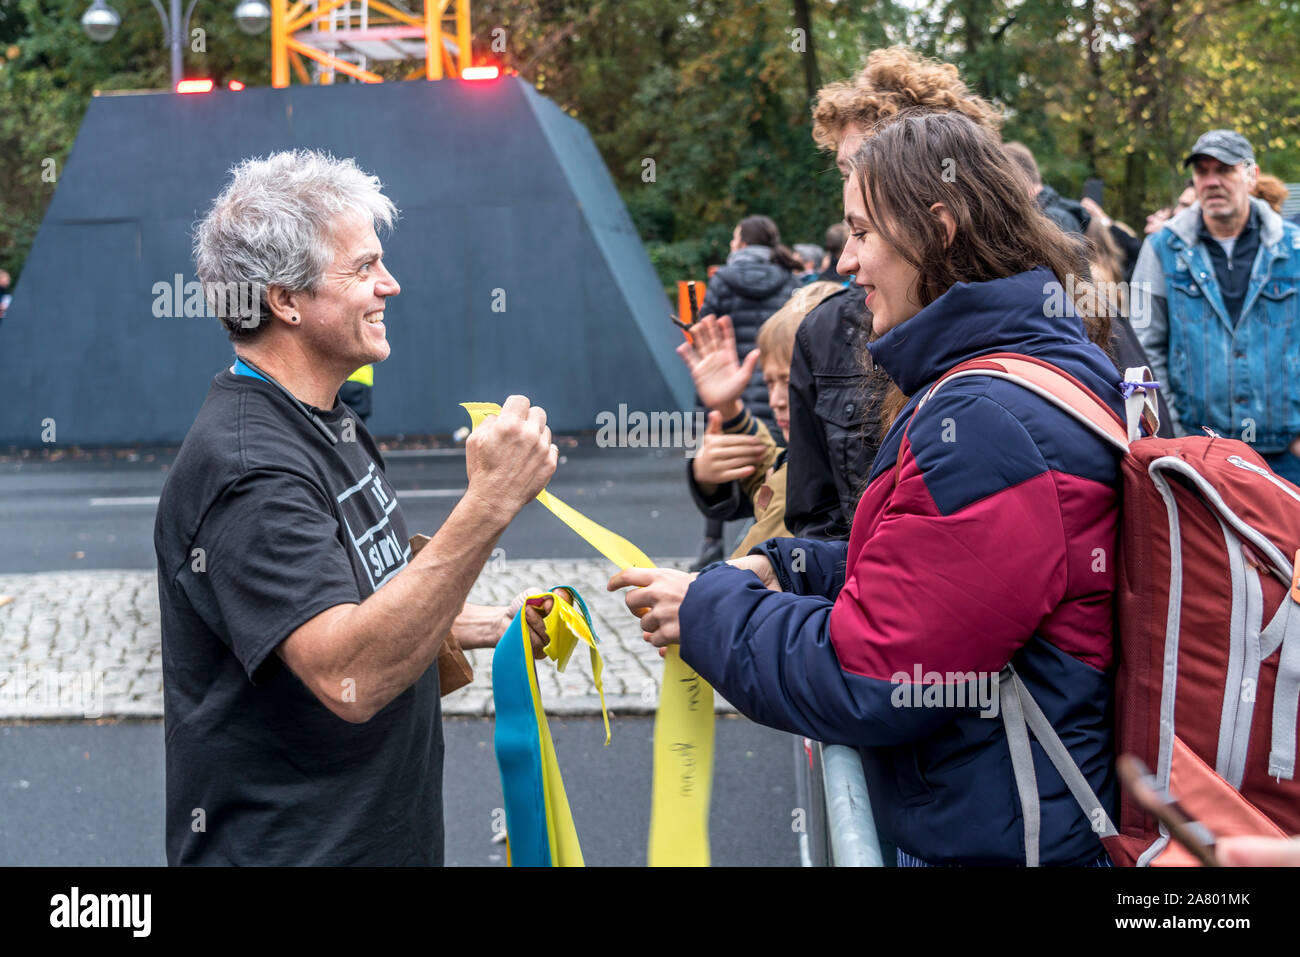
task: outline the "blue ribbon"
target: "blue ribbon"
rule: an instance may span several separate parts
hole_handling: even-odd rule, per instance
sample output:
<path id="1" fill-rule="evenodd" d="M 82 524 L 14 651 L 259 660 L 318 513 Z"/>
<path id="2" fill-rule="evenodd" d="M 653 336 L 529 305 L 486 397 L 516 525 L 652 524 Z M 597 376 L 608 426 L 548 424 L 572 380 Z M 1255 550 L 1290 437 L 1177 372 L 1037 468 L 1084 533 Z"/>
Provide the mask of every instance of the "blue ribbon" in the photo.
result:
<path id="1" fill-rule="evenodd" d="M 525 669 L 535 667 L 525 621 L 525 604 L 498 643 L 493 656 L 492 674 L 493 692 L 496 709 L 494 744 L 503 789 L 511 865 L 517 866 L 551 867 L 551 859 L 541 761 L 541 731 L 537 722 L 529 676 Z M 519 642 L 524 644 L 524 654 L 520 653 Z"/>

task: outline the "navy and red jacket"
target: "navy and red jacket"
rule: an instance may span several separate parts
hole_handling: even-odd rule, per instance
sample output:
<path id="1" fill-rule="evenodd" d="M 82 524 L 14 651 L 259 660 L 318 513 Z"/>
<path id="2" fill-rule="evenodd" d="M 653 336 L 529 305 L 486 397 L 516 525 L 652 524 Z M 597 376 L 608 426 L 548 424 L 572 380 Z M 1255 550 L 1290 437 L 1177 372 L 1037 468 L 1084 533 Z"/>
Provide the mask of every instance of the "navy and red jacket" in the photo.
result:
<path id="1" fill-rule="evenodd" d="M 1023 819 L 1002 719 L 974 702 L 973 676 L 985 684 L 1012 662 L 1113 819 L 1116 801 L 1112 735 L 1113 602 L 1120 479 L 1118 453 L 1048 401 L 1013 383 L 986 377 L 954 379 L 912 416 L 930 384 L 959 362 L 993 352 L 1015 352 L 1047 360 L 1081 381 L 1123 415 L 1115 365 L 1089 341 L 1050 270 L 1038 269 L 1004 279 L 958 285 L 869 346 L 873 357 L 911 399 L 883 441 L 847 543 L 775 538 L 754 549 L 770 558 L 785 592 L 767 590 L 753 573 L 726 565 L 709 566 L 691 585 L 680 610 L 682 657 L 744 714 L 764 724 L 831 743 L 862 747 L 874 812 L 900 849 L 933 864 L 1024 864 Z M 1041 863 L 1063 865 L 1090 863 L 1102 852 L 1097 835 L 1036 741 L 1032 745 L 1041 809 Z M 938 681 L 966 686 L 968 707 L 938 695 Z"/>

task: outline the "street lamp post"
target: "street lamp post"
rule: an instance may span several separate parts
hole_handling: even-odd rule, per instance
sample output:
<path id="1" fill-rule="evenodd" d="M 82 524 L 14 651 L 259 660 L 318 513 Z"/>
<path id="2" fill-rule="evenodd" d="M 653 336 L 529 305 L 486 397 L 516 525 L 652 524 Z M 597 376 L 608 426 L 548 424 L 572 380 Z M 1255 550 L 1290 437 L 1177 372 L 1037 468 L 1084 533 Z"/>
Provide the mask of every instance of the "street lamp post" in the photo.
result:
<path id="1" fill-rule="evenodd" d="M 191 0 L 181 19 L 181 0 L 170 0 L 170 17 L 159 0 L 150 0 L 161 19 L 165 44 L 169 49 L 173 91 L 183 78 L 183 48 L 188 32 L 190 18 L 198 0 Z M 106 42 L 114 35 L 122 20 L 116 11 L 107 5 L 106 0 L 94 0 L 81 19 L 84 32 L 95 42 Z M 270 10 L 265 0 L 241 0 L 234 13 L 239 28 L 245 33 L 256 34 L 266 29 L 270 21 Z"/>

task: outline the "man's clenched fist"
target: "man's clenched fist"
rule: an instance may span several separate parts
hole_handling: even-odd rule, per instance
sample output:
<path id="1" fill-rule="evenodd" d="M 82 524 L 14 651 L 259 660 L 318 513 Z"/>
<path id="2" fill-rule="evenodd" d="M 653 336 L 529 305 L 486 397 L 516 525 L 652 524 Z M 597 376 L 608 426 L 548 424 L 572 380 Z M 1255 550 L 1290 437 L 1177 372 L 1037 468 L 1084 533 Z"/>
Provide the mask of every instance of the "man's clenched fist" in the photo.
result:
<path id="1" fill-rule="evenodd" d="M 505 402 L 499 415 L 490 416 L 475 430 L 466 442 L 466 465 L 470 494 L 512 518 L 546 486 L 557 468 L 558 451 L 552 440 L 544 409 L 532 405 L 525 396 L 512 395 Z"/>

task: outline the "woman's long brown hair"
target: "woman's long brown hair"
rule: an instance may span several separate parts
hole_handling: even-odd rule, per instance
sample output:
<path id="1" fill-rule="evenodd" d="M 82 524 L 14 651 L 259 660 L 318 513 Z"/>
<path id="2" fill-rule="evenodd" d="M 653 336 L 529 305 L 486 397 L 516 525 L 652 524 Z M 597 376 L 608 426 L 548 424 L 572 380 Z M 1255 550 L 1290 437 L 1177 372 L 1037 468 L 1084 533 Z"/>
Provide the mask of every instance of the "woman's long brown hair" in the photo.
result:
<path id="1" fill-rule="evenodd" d="M 853 177 L 862 194 L 868 223 L 902 258 L 920 272 L 916 294 L 922 307 L 930 305 L 957 282 L 980 282 L 1009 277 L 1041 266 L 1049 268 L 1067 291 L 1073 287 L 1075 303 L 1089 337 L 1109 353 L 1110 309 L 1092 293 L 1084 238 L 1069 235 L 1042 213 L 1031 193 L 1027 179 L 1004 152 L 997 136 L 959 113 L 920 111 L 903 112 L 880 123 L 852 157 Z M 909 399 L 892 384 L 881 407 L 881 435 L 886 434 Z M 950 243 L 944 223 L 930 208 L 940 202 L 951 214 L 957 227 Z"/>
<path id="2" fill-rule="evenodd" d="M 771 261 L 793 272 L 801 271 L 802 267 L 791 250 L 782 243 L 779 230 L 774 220 L 765 215 L 755 214 L 742 219 L 738 225 L 741 241 L 749 245 L 759 244 L 769 247 L 771 251 Z"/>

